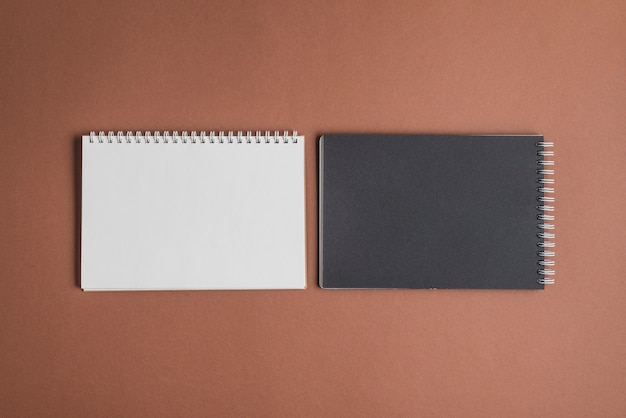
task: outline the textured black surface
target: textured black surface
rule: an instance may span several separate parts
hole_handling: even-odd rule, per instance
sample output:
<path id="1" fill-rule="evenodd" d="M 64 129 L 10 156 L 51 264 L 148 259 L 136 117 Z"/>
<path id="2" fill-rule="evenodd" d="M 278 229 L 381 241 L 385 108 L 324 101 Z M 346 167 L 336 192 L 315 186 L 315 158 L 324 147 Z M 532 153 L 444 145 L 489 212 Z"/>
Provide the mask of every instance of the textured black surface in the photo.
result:
<path id="1" fill-rule="evenodd" d="M 323 135 L 320 144 L 320 285 L 325 288 L 475 288 L 542 289 L 544 285 L 538 284 L 537 227 L 537 142 L 544 139 L 540 136 L 443 136 L 421 135 L 337 135 Z"/>

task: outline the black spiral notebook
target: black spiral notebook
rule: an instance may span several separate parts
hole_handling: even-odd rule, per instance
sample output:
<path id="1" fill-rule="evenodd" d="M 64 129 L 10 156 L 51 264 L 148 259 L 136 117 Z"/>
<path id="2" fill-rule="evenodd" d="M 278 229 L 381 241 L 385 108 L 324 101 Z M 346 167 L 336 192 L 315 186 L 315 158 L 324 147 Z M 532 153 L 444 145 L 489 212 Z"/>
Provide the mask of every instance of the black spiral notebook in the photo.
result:
<path id="1" fill-rule="evenodd" d="M 321 137 L 319 144 L 319 214 L 319 278 L 320 286 L 327 289 L 370 288 L 534 289 L 543 289 L 545 284 L 554 284 L 554 146 L 539 135 L 366 135 L 332 134 Z"/>

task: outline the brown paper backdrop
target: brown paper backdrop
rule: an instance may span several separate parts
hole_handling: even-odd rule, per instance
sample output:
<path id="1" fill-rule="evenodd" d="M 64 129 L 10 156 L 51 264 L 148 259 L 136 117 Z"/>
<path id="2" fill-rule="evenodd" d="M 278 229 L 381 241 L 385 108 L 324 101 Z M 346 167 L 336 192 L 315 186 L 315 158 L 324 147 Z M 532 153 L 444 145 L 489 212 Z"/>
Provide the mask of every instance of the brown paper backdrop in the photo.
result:
<path id="1" fill-rule="evenodd" d="M 0 9 L 0 416 L 7 416 L 538 416 L 626 416 L 626 169 L 626 2 L 559 1 L 267 2 L 97 2 L 5 1 Z M 322 291 L 317 285 L 316 137 L 325 132 L 494 133 L 541 133 L 557 144 L 558 284 L 543 291 Z M 306 135 L 308 286 L 306 291 L 83 293 L 77 286 L 77 136 L 92 130 L 297 130 Z"/>

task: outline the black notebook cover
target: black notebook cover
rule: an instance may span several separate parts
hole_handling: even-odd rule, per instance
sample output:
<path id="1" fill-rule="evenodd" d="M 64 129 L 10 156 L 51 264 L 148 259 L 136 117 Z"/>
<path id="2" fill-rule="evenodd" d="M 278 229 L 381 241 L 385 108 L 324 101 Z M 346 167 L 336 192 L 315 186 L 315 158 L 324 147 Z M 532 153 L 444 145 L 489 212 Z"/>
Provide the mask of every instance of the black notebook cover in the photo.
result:
<path id="1" fill-rule="evenodd" d="M 480 136 L 394 135 L 358 135 L 336 134 L 323 136 L 319 142 L 320 172 L 320 286 L 324 288 L 422 288 L 543 289 L 553 271 L 541 265 L 554 253 L 544 247 L 544 227 L 554 228 L 544 222 L 544 171 L 543 153 L 543 137 L 538 135 Z"/>

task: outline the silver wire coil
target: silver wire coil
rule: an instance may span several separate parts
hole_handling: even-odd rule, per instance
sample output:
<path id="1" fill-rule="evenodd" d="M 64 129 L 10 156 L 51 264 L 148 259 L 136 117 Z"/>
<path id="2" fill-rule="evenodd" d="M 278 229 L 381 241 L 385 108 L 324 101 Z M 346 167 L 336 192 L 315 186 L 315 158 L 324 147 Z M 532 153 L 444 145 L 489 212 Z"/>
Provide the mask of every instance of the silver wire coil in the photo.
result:
<path id="1" fill-rule="evenodd" d="M 555 208 L 554 204 L 555 198 L 551 195 L 555 193 L 555 182 L 554 178 L 547 178 L 544 176 L 553 176 L 556 171 L 552 168 L 547 168 L 555 165 L 553 160 L 548 160 L 549 157 L 554 157 L 555 153 L 553 150 L 546 150 L 546 148 L 553 148 L 555 143 L 549 142 L 537 142 L 535 145 L 541 149 L 537 151 L 537 156 L 541 158 L 536 162 L 540 167 L 535 171 L 540 177 L 536 178 L 539 185 L 536 190 L 539 194 L 537 200 L 541 204 L 535 207 L 541 213 L 537 215 L 537 220 L 540 221 L 537 226 L 541 231 L 535 235 L 541 240 L 536 243 L 540 249 L 536 254 L 540 258 L 537 263 L 539 266 L 537 274 L 542 277 L 537 280 L 538 283 L 543 285 L 554 284 L 556 272 L 554 268 L 555 264 L 554 258 L 556 254 L 554 250 L 556 244 L 554 240 L 557 235 L 553 232 L 547 232 L 555 230 L 555 224 L 545 222 L 555 220 L 555 215 L 545 212 L 554 212 Z"/>
<path id="2" fill-rule="evenodd" d="M 263 132 L 241 131 L 218 131 L 202 132 L 174 131 L 153 131 L 137 131 L 117 132 L 91 131 L 89 137 L 89 143 L 126 143 L 149 144 L 190 143 L 195 144 L 216 143 L 220 144 L 227 143 L 257 143 L 277 144 L 298 143 L 299 137 L 297 131 L 290 132 L 268 131 Z"/>

